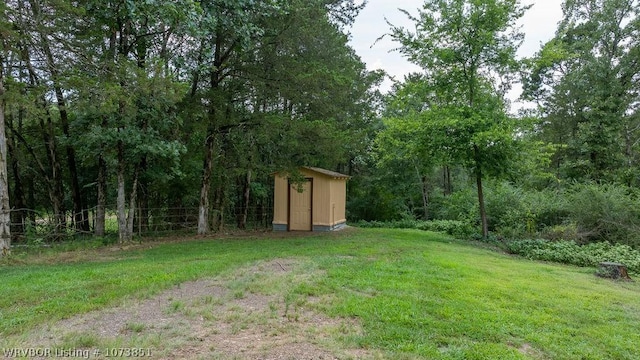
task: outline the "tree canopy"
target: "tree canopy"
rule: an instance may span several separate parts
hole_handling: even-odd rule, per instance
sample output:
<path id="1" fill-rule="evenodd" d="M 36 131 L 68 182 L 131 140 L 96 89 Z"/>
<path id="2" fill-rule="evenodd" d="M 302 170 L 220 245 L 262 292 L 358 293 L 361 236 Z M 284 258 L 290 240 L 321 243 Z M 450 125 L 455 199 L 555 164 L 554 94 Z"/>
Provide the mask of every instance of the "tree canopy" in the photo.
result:
<path id="1" fill-rule="evenodd" d="M 524 36 L 517 24 L 529 7 L 518 0 L 426 0 L 418 10 L 400 10 L 412 23 L 411 28 L 388 24 L 387 35 L 398 44 L 397 51 L 421 69 L 394 83 L 387 95 L 379 90 L 385 71 L 370 71 L 349 44 L 349 30 L 365 3 L 353 0 L 236 1 L 8 0 L 0 6 L 0 248 L 6 254 L 12 241 L 59 241 L 69 237 L 112 234 L 115 223 L 121 243 L 154 229 L 211 233 L 231 224 L 239 229 L 269 225 L 272 208 L 272 174 L 279 171 L 295 172 L 299 166 L 319 166 L 350 175 L 348 211 L 349 219 L 390 220 L 414 219 L 460 221 L 486 238 L 490 232 L 519 236 L 572 237 L 579 241 L 602 239 L 633 243 L 640 219 L 629 206 L 637 198 L 640 181 L 640 5 L 637 0 L 563 0 L 563 17 L 553 37 L 531 58 L 521 59 L 516 56 Z M 523 86 L 522 99 L 536 103 L 537 108 L 514 114 L 507 93 L 518 80 Z M 581 206 L 594 211 L 577 211 L 569 202 L 581 203 L 580 193 L 599 203 Z"/>

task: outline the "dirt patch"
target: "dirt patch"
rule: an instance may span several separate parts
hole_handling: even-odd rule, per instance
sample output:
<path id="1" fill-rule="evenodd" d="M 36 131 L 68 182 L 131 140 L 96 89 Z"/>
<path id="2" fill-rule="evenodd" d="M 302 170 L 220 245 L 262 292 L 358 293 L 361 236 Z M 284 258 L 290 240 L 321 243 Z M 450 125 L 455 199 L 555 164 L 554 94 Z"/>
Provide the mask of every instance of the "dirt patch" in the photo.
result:
<path id="1" fill-rule="evenodd" d="M 533 359 L 546 359 L 545 354 L 540 351 L 532 346 L 532 345 L 527 343 L 523 343 L 522 345 L 518 347 L 518 350 L 521 354 Z"/>
<path id="2" fill-rule="evenodd" d="M 84 314 L 37 330 L 23 337 L 20 342 L 29 347 L 80 349 L 96 349 L 119 348 L 146 348 L 154 359 L 315 359 L 374 358 L 371 353 L 362 349 L 348 348 L 343 340 L 358 334 L 362 330 L 355 320 L 329 318 L 313 309 L 323 300 L 304 296 L 293 290 L 301 283 L 313 284 L 314 279 L 324 274 L 313 263 L 290 259 L 276 259 L 258 263 L 212 279 L 204 279 L 185 283 L 151 298 L 143 300 L 131 300 L 120 306 Z"/>

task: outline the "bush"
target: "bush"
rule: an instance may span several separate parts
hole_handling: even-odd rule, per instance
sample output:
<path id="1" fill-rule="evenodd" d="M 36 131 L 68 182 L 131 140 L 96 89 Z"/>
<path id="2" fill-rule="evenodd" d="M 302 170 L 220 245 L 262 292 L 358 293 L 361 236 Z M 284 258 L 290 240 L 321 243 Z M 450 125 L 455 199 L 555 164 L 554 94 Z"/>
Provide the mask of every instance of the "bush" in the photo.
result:
<path id="1" fill-rule="evenodd" d="M 479 216 L 477 195 L 473 189 L 469 188 L 465 188 L 446 196 L 439 193 L 433 195 L 429 206 L 430 216 L 433 220 L 454 220 L 467 222 L 472 224 L 479 221 Z"/>
<path id="2" fill-rule="evenodd" d="M 487 185 L 485 197 L 485 206 L 487 214 L 487 218 L 490 231 L 494 231 L 507 228 L 518 229 L 522 233 L 526 232 L 526 223 L 522 221 L 527 212 L 524 194 L 522 190 L 506 182 Z"/>
<path id="3" fill-rule="evenodd" d="M 585 185 L 575 185 L 567 195 L 567 200 L 570 205 L 569 214 L 571 220 L 576 223 L 579 237 L 583 242 L 606 241 L 636 246 L 640 245 L 640 203 L 636 194 L 630 188 L 619 185 L 604 185 L 589 184 Z"/>
<path id="4" fill-rule="evenodd" d="M 575 241 L 579 239 L 577 224 L 573 223 L 568 224 L 556 225 L 547 227 L 543 229 L 540 233 L 542 237 L 546 239 L 555 241 L 562 240 L 570 240 Z"/>
<path id="5" fill-rule="evenodd" d="M 418 220 L 405 219 L 401 220 L 384 222 L 378 221 L 359 221 L 350 225 L 365 228 L 379 228 L 416 229 L 426 231 L 442 232 L 459 238 L 469 238 L 474 232 L 474 227 L 461 221 L 453 220 L 438 220 L 424 221 Z"/>
<path id="6" fill-rule="evenodd" d="M 544 239 L 538 239 L 534 240 L 518 240 L 508 241 L 504 244 L 510 253 L 519 255 L 529 259 L 556 262 L 580 266 L 598 266 L 599 263 L 604 261 L 617 262 L 624 264 L 630 272 L 640 273 L 640 251 L 634 249 L 627 245 L 604 242 L 591 243 L 586 245 L 580 245 L 573 241 L 551 241 Z"/>
<path id="7" fill-rule="evenodd" d="M 485 203 L 489 225 L 489 230 L 507 238 L 519 238 L 537 236 L 541 236 L 540 231 L 550 227 L 564 225 L 568 220 L 567 199 L 561 191 L 549 189 L 539 191 L 533 190 L 527 190 L 507 182 L 486 181 L 485 186 Z M 473 189 L 467 188 L 446 197 L 432 197 L 432 216 L 437 219 L 460 220 L 466 223 L 479 225 L 480 221 L 477 200 L 477 195 Z"/>
<path id="8" fill-rule="evenodd" d="M 623 185 L 589 184 L 565 184 L 561 187 L 552 187 L 540 190 L 529 189 L 503 181 L 485 181 L 485 202 L 490 231 L 500 237 L 512 239 L 541 238 L 552 240 L 572 240 L 580 244 L 604 241 L 629 245 L 640 249 L 640 191 Z M 394 221 L 383 223 L 385 227 L 406 228 L 421 228 L 449 233 L 459 237 L 468 237 L 480 224 L 477 195 L 474 187 L 467 184 L 449 196 L 435 190 L 430 198 L 428 213 L 432 223 L 424 224 L 415 221 L 411 210 L 413 205 L 409 206 L 400 198 L 372 182 L 374 191 L 368 188 L 371 193 L 362 198 L 367 201 L 350 201 L 350 219 L 376 220 Z M 440 221 L 456 221 L 458 225 L 451 223 L 436 223 Z"/>
<path id="9" fill-rule="evenodd" d="M 635 190 L 623 185 L 577 184 L 570 184 L 564 189 L 526 190 L 505 182 L 499 183 L 487 182 L 486 191 L 486 207 L 490 230 L 504 237 L 513 239 L 539 237 L 551 240 L 571 240 L 582 244 L 604 241 L 629 245 L 635 247 L 640 247 L 640 196 Z M 459 209 L 462 201 L 453 197 L 451 207 Z M 471 223 L 469 215 L 466 214 L 459 218 Z M 463 192 L 459 197 L 469 198 L 467 193 Z M 476 211 L 477 205 L 472 209 Z"/>

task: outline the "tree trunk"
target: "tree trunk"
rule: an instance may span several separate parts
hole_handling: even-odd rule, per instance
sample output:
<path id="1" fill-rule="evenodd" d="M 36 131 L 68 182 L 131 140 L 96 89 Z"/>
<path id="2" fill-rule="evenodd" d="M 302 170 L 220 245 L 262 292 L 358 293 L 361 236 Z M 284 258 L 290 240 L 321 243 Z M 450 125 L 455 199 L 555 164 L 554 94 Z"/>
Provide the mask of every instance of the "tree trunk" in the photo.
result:
<path id="1" fill-rule="evenodd" d="M 420 182 L 421 193 L 422 197 L 423 215 L 423 220 L 428 220 L 428 185 L 426 176 L 422 176 L 417 166 L 414 168 L 416 169 L 416 173 Z"/>
<path id="2" fill-rule="evenodd" d="M 45 126 L 43 119 L 41 125 L 43 133 L 43 139 L 47 147 L 47 152 L 48 160 L 51 166 L 51 185 L 49 190 L 49 194 L 53 210 L 54 218 L 54 240 L 60 240 L 63 233 L 64 228 L 66 228 L 66 212 L 63 200 L 63 191 L 62 172 L 57 152 L 57 145 L 55 139 L 55 133 L 51 114 L 46 110 L 47 122 Z M 43 107 L 46 109 L 47 105 L 43 99 Z"/>
<path id="3" fill-rule="evenodd" d="M 119 141 L 117 150 L 118 154 L 117 186 L 117 218 L 118 226 L 119 242 L 122 243 L 130 240 L 127 233 L 126 205 L 125 200 L 126 195 L 125 192 L 125 165 L 123 144 Z"/>
<path id="4" fill-rule="evenodd" d="M 17 149 L 14 142 L 11 137 L 7 137 L 7 148 L 11 161 L 11 167 L 13 175 L 13 185 L 12 204 L 14 209 L 11 213 L 11 231 L 13 240 L 15 240 L 23 235 L 25 231 L 26 213 L 26 204 L 22 179 L 20 172 L 20 164 L 18 158 Z"/>
<path id="5" fill-rule="evenodd" d="M 13 176 L 13 192 L 10 192 L 12 210 L 11 213 L 11 227 L 12 241 L 18 240 L 25 232 L 25 226 L 27 218 L 27 208 L 22 175 L 20 171 L 19 150 L 15 140 L 15 133 L 11 136 L 7 136 L 6 139 L 8 155 Z M 5 116 L 5 128 L 13 128 L 13 120 L 11 116 Z M 21 119 L 24 115 L 24 111 L 21 107 L 18 113 L 18 122 L 22 123 Z"/>
<path id="6" fill-rule="evenodd" d="M 66 144 L 67 163 L 69 170 L 69 175 L 71 179 L 71 192 L 73 204 L 73 208 L 75 228 L 77 231 L 86 232 L 90 232 L 88 217 L 85 217 L 85 208 L 83 202 L 83 197 L 81 188 L 79 181 L 74 148 L 70 144 Z M 69 125 L 66 110 L 64 110 L 65 103 L 60 89 L 56 87 L 56 93 L 59 97 L 58 104 L 61 109 L 60 112 L 60 116 L 62 124 L 63 133 L 66 138 L 70 140 Z"/>
<path id="7" fill-rule="evenodd" d="M 483 192 L 482 177 L 481 172 L 478 170 L 476 174 L 476 179 L 479 205 L 482 228 L 482 234 L 484 240 L 488 237 L 488 225 L 487 216 L 485 208 L 484 197 Z"/>
<path id="8" fill-rule="evenodd" d="M 136 195 L 136 201 L 138 204 L 138 230 L 139 234 L 145 233 L 149 227 L 149 194 L 148 190 L 149 186 L 149 182 L 147 176 L 145 176 L 148 166 L 147 156 L 143 154 L 140 164 L 138 175 L 138 191 Z"/>
<path id="9" fill-rule="evenodd" d="M 101 237 L 105 235 L 105 227 L 106 205 L 106 163 L 101 154 L 98 159 L 98 167 L 97 190 L 97 203 L 96 208 L 95 223 L 94 227 L 95 235 Z"/>
<path id="10" fill-rule="evenodd" d="M 242 205 L 238 220 L 238 229 L 246 229 L 248 214 L 250 198 L 250 189 L 251 179 L 252 173 L 250 169 L 248 169 L 245 179 L 243 182 Z"/>
<path id="11" fill-rule="evenodd" d="M 200 197 L 198 221 L 198 226 L 197 235 L 203 235 L 209 233 L 209 228 L 210 192 L 213 167 L 214 143 L 214 134 L 211 128 L 210 128 L 207 134 L 207 138 L 205 144 L 205 154 Z"/>
<path id="12" fill-rule="evenodd" d="M 4 112 L 5 108 L 4 104 L 3 67 L 3 60 L 0 56 L 0 257 L 4 257 L 10 253 L 11 243 L 11 239 L 10 222 L 11 224 L 10 214 L 9 193 L 7 167 L 7 149 Z"/>
<path id="13" fill-rule="evenodd" d="M 226 193 L 224 184 L 225 184 L 224 180 L 221 176 L 218 182 L 218 185 L 215 190 L 214 202 L 214 206 L 215 212 L 211 220 L 212 228 L 215 232 L 221 230 L 224 225 L 224 219 L 225 203 Z"/>
<path id="14" fill-rule="evenodd" d="M 474 144 L 475 164 L 475 170 L 477 189 L 478 198 L 481 221 L 483 239 L 486 239 L 488 236 L 488 225 L 487 216 L 485 208 L 482 178 L 481 161 L 479 158 L 479 151 L 478 147 Z"/>
<path id="15" fill-rule="evenodd" d="M 205 144 L 205 150 L 198 219 L 198 235 L 202 235 L 206 234 L 211 230 L 209 225 L 210 219 L 209 213 L 210 209 L 210 192 L 212 177 L 215 143 L 216 125 L 219 100 L 218 101 L 220 83 L 223 79 L 222 65 L 229 55 L 231 51 L 223 53 L 222 49 L 223 41 L 223 34 L 222 27 L 216 30 L 213 67 L 210 73 L 210 100 L 207 133 Z M 192 92 L 194 96 L 197 89 L 198 78 L 194 78 Z M 198 75 L 197 71 L 194 75 Z"/>
<path id="16" fill-rule="evenodd" d="M 77 165 L 75 155 L 75 150 L 68 141 L 66 147 L 67 163 L 71 180 L 71 192 L 73 204 L 73 217 L 76 230 L 86 232 L 90 231 L 88 219 L 84 217 L 84 209 L 82 193 L 78 177 Z M 66 101 L 64 97 L 63 92 L 58 82 L 58 71 L 47 39 L 45 35 L 41 34 L 42 47 L 47 59 L 49 69 L 60 116 L 60 120 L 63 134 L 67 139 L 70 139 L 69 122 L 66 107 Z M 35 12 L 34 2 L 31 2 Z"/>
<path id="17" fill-rule="evenodd" d="M 596 275 L 603 277 L 612 279 L 631 280 L 626 267 L 624 264 L 612 262 L 600 262 L 599 267 L 596 272 Z"/>
<path id="18" fill-rule="evenodd" d="M 138 184 L 139 170 L 139 166 L 136 166 L 134 173 L 134 177 L 130 195 L 129 203 L 130 201 L 127 219 L 127 236 L 130 241 L 133 237 L 134 225 L 135 219 L 136 201 Z"/>
<path id="19" fill-rule="evenodd" d="M 444 166 L 443 167 L 443 191 L 445 196 L 450 195 L 451 195 L 453 190 L 452 187 L 451 180 L 450 167 L 446 165 Z"/>

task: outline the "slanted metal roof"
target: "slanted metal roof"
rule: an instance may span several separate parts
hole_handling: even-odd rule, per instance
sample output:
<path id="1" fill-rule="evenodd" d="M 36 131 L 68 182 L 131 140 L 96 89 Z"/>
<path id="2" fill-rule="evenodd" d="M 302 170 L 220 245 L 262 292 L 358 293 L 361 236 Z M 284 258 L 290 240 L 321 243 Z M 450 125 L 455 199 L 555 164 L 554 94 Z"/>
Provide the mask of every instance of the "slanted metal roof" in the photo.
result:
<path id="1" fill-rule="evenodd" d="M 349 179 L 352 177 L 347 175 L 332 171 L 320 168 L 314 167 L 308 167 L 306 166 L 301 168 L 319 173 L 337 179 Z"/>

